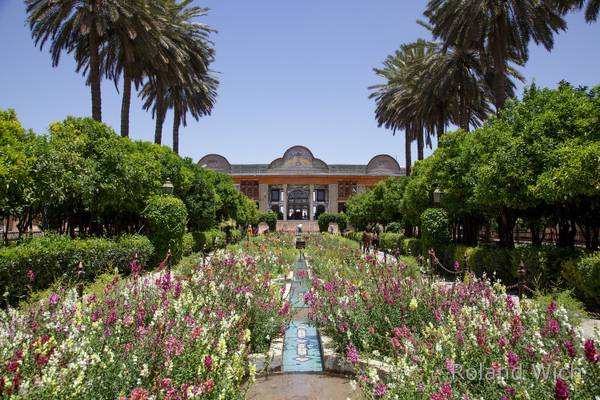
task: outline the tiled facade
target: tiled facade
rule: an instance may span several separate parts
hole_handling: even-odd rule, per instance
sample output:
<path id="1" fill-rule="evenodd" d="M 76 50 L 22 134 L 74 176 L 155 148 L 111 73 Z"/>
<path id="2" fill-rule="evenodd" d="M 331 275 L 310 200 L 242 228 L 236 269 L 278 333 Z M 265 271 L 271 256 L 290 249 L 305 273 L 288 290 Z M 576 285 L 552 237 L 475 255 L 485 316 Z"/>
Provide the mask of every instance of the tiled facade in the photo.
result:
<path id="1" fill-rule="evenodd" d="M 283 156 L 267 164 L 230 164 L 226 158 L 213 153 L 204 157 L 197 163 L 203 167 L 230 174 L 239 190 L 257 202 L 260 211 L 274 210 L 281 220 L 315 220 L 321 212 L 337 212 L 345 210 L 345 203 L 352 194 L 365 189 L 388 177 L 404 176 L 406 172 L 399 165 L 395 159 L 388 155 L 380 155 L 373 157 L 366 165 L 328 164 L 314 157 L 311 151 L 303 146 L 293 146 L 285 152 Z"/>

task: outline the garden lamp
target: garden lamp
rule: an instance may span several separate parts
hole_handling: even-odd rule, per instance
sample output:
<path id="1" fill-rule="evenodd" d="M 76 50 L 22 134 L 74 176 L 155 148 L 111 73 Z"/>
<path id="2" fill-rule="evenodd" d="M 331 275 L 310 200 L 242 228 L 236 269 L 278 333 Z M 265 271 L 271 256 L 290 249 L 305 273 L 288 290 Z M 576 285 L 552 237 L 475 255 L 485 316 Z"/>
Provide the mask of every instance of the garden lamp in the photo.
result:
<path id="1" fill-rule="evenodd" d="M 170 180 L 171 179 L 167 179 L 162 186 L 163 193 L 168 194 L 172 194 L 174 190 L 174 186 Z"/>

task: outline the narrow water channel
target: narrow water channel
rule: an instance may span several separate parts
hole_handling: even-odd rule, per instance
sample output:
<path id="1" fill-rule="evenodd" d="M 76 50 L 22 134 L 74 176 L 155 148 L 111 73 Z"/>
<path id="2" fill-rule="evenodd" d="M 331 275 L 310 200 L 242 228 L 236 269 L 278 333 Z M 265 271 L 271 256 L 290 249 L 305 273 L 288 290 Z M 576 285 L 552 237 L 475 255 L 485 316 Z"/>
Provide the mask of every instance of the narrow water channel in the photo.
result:
<path id="1" fill-rule="evenodd" d="M 282 360 L 282 373 L 259 378 L 249 390 L 246 399 L 251 400 L 273 400 L 277 399 L 314 400 L 328 399 L 335 400 L 360 399 L 360 393 L 353 389 L 348 378 L 328 375 L 323 372 L 323 358 L 317 329 L 309 324 L 308 317 L 308 309 L 304 302 L 304 296 L 310 289 L 310 275 L 303 255 L 296 262 L 293 268 L 293 275 L 289 295 L 293 318 L 285 333 Z"/>

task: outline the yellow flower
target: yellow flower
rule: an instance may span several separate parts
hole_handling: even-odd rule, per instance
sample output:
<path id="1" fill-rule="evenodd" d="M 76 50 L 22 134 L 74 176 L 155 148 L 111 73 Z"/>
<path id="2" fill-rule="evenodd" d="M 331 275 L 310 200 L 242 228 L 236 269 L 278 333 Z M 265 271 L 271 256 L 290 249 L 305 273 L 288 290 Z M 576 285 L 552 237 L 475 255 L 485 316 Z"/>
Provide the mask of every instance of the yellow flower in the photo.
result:
<path id="1" fill-rule="evenodd" d="M 416 309 L 418 307 L 418 303 L 416 299 L 416 298 L 413 297 L 410 302 L 409 307 L 412 310 Z"/>

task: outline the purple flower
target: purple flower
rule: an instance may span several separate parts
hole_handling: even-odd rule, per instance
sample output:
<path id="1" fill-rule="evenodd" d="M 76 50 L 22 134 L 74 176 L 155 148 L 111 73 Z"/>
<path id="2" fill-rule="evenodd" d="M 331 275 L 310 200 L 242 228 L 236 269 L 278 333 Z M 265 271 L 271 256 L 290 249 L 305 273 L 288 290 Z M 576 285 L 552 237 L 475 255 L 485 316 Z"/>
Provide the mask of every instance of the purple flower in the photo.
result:
<path id="1" fill-rule="evenodd" d="M 355 346 L 351 342 L 347 344 L 346 350 L 346 354 L 347 358 L 351 361 L 352 364 L 357 364 L 359 360 L 359 355 L 357 350 Z"/>
<path id="2" fill-rule="evenodd" d="M 576 350 L 572 342 L 568 340 L 565 340 L 564 345 L 568 355 L 569 355 L 570 358 L 574 358 L 576 355 Z"/>
<path id="3" fill-rule="evenodd" d="M 51 306 L 55 305 L 60 301 L 60 297 L 57 293 L 53 292 L 49 297 L 48 301 Z"/>
<path id="4" fill-rule="evenodd" d="M 552 300 L 548 306 L 546 310 L 549 314 L 553 314 L 555 311 L 557 307 L 557 306 L 554 300 Z"/>
<path id="5" fill-rule="evenodd" d="M 507 362 L 509 367 L 514 370 L 515 369 L 518 367 L 518 363 L 519 359 L 518 355 L 512 352 L 508 352 L 507 357 Z"/>
<path id="6" fill-rule="evenodd" d="M 589 339 L 585 341 L 584 346 L 584 350 L 585 356 L 588 361 L 593 363 L 598 361 L 597 354 L 594 341 L 593 339 Z"/>
<path id="7" fill-rule="evenodd" d="M 455 365 L 452 359 L 447 358 L 445 362 L 445 364 L 446 368 L 451 375 L 454 376 L 456 371 Z"/>
<path id="8" fill-rule="evenodd" d="M 460 270 L 460 263 L 457 261 L 455 261 L 453 265 L 454 272 L 455 270 L 456 272 Z"/>
<path id="9" fill-rule="evenodd" d="M 205 356 L 203 361 L 204 363 L 204 365 L 208 372 L 212 370 L 213 360 L 211 356 L 210 355 L 206 355 L 208 356 Z"/>
<path id="10" fill-rule="evenodd" d="M 375 395 L 379 397 L 383 397 L 385 394 L 387 390 L 387 389 L 386 385 L 382 383 L 379 383 L 375 385 L 374 390 Z"/>
<path id="11" fill-rule="evenodd" d="M 566 382 L 559 377 L 558 377 L 556 381 L 555 388 L 555 399 L 558 400 L 563 400 L 568 399 L 570 395 L 567 382 Z"/>

